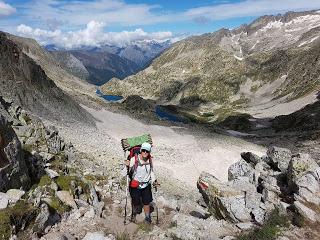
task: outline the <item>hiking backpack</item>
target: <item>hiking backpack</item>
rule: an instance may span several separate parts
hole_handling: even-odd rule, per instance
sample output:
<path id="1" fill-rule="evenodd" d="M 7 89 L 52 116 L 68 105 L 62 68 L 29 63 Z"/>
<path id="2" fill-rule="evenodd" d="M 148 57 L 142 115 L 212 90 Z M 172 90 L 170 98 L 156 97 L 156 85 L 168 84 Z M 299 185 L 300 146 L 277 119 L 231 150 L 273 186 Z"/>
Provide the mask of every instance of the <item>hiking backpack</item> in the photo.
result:
<path id="1" fill-rule="evenodd" d="M 142 143 L 147 142 L 152 146 L 153 144 L 152 139 L 150 134 L 145 134 L 143 135 L 134 137 L 123 139 L 122 138 L 121 142 L 124 152 L 129 151 L 129 155 L 127 156 L 127 160 L 129 160 L 133 157 L 135 157 L 135 162 L 131 176 L 129 175 L 130 179 L 131 178 L 134 171 L 136 171 L 136 170 L 138 166 L 138 155 L 140 152 L 141 147 Z M 150 164 L 150 168 L 153 169 L 152 158 L 151 153 L 150 155 L 149 153 L 148 158 Z"/>

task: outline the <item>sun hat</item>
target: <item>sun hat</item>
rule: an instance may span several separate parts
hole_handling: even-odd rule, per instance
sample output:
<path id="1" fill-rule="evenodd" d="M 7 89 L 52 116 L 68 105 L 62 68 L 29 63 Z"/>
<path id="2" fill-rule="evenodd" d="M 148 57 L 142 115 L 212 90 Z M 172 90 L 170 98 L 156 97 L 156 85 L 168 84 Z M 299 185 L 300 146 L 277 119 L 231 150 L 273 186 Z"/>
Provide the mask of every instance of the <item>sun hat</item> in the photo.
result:
<path id="1" fill-rule="evenodd" d="M 144 142 L 141 146 L 141 150 L 143 150 L 143 149 L 148 151 L 151 152 L 151 144 L 150 144 L 146 142 Z"/>

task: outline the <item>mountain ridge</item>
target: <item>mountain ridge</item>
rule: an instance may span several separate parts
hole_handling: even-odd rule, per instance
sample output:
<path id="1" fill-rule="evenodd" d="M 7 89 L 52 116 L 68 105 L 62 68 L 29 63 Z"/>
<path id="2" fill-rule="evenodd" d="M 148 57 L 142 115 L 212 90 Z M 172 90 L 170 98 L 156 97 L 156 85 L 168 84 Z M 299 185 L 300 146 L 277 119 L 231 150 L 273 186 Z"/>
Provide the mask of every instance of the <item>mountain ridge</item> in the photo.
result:
<path id="1" fill-rule="evenodd" d="M 198 115 L 211 113 L 216 116 L 207 120 L 212 120 L 239 112 L 245 112 L 258 117 L 268 117 L 268 114 L 263 114 L 265 108 L 278 115 L 289 113 L 283 109 L 277 110 L 272 108 L 272 104 L 289 103 L 297 99 L 308 97 L 309 101 L 298 103 L 292 110 L 297 110 L 307 104 L 316 100 L 315 94 L 320 86 L 318 71 L 319 39 L 320 13 L 316 11 L 294 13 L 290 12 L 283 15 L 261 17 L 246 26 L 242 26 L 235 30 L 221 29 L 215 32 L 188 38 L 174 44 L 153 61 L 149 67 L 133 76 L 128 77 L 119 83 L 115 78 L 102 87 L 102 91 L 108 94 L 127 96 L 132 95 L 138 95 L 155 100 L 163 104 L 171 104 L 182 106 L 190 99 L 200 99 L 203 103 L 188 110 Z M 306 62 L 310 63 L 306 69 L 304 68 Z"/>
<path id="2" fill-rule="evenodd" d="M 46 75 L 45 71 L 18 46 L 6 33 L 0 31 L 0 42 L 1 66 L 0 71 L 2 82 L 0 90 L 0 95 L 15 102 L 15 104 L 22 106 L 27 110 L 38 116 L 48 119 L 59 121 L 64 120 L 67 122 L 71 122 L 78 121 L 87 124 L 92 124 L 92 119 L 87 112 L 78 105 L 71 97 L 66 94 Z"/>
<path id="3" fill-rule="evenodd" d="M 170 42 L 161 43 L 150 41 L 137 41 L 122 47 L 107 45 L 103 45 L 99 47 L 93 47 L 85 46 L 72 49 L 68 49 L 58 48 L 52 45 L 46 46 L 44 47 L 49 50 L 62 67 L 70 73 L 95 85 L 102 85 L 114 77 L 121 79 L 134 74 L 143 69 L 150 64 L 151 61 L 170 45 Z M 78 59 L 81 63 L 72 67 L 75 61 L 73 58 Z M 79 67 L 82 68 L 80 71 Z M 81 65 L 82 64 L 85 70 Z"/>

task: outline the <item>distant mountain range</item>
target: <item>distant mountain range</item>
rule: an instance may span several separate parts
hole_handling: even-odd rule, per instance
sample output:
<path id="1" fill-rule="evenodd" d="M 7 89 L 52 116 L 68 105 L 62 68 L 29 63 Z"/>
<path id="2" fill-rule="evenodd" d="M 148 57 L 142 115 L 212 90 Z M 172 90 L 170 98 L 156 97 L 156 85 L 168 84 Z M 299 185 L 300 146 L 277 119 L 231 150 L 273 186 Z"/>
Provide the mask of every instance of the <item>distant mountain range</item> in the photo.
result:
<path id="1" fill-rule="evenodd" d="M 154 41 L 138 41 L 124 47 L 121 47 L 106 45 L 99 47 L 89 47 L 85 46 L 75 49 L 61 49 L 54 45 L 48 45 L 44 47 L 53 54 L 55 58 L 65 70 L 76 76 L 86 80 L 90 83 L 97 85 L 102 85 L 114 77 L 121 79 L 134 74 L 143 69 L 150 64 L 152 60 L 156 57 L 163 51 L 170 46 L 171 42 L 168 41 L 161 43 Z"/>
<path id="2" fill-rule="evenodd" d="M 209 121 L 221 120 L 228 116 L 243 113 L 248 113 L 256 117 L 272 117 L 283 114 L 288 114 L 299 109 L 305 105 L 316 101 L 316 94 L 320 88 L 320 11 L 309 11 L 305 12 L 289 12 L 283 15 L 271 16 L 263 16 L 248 25 L 243 25 L 233 30 L 223 29 L 215 32 L 187 38 L 174 44 L 153 61 L 149 67 L 140 72 L 121 81 L 114 79 L 102 86 L 103 93 L 125 96 L 138 95 L 155 100 L 162 104 L 170 104 L 186 109 L 190 113 Z"/>

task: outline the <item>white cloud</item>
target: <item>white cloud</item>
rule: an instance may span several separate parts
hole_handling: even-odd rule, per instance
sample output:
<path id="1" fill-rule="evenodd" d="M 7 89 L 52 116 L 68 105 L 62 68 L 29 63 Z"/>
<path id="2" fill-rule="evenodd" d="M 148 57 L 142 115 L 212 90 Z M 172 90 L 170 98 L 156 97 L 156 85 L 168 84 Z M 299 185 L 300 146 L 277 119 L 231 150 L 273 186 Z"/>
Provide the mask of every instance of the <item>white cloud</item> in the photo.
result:
<path id="1" fill-rule="evenodd" d="M 154 12 L 160 8 L 158 5 L 142 4 L 129 4 L 122 0 L 95 0 L 91 1 L 65 0 L 33 0 L 20 6 L 24 14 L 24 18 L 39 21 L 38 24 L 44 26 L 48 19 L 57 19 L 75 28 L 80 27 L 92 20 L 105 23 L 109 26 L 115 25 L 122 26 L 129 26 L 144 25 L 162 22 L 167 22 L 171 19 L 172 21 L 175 16 L 166 14 L 158 14 Z"/>
<path id="2" fill-rule="evenodd" d="M 2 1 L 0 1 L 0 17 L 3 16 L 8 16 L 16 12 L 16 9 L 14 8 L 10 5 Z"/>
<path id="3" fill-rule="evenodd" d="M 35 29 L 29 26 L 22 24 L 17 27 L 17 31 L 19 35 L 36 39 L 39 43 L 44 45 L 49 44 L 54 44 L 57 46 L 65 48 L 74 48 L 82 46 L 100 46 L 104 44 L 114 45 L 119 46 L 125 46 L 135 41 L 146 40 L 152 40 L 160 42 L 168 40 L 174 37 L 171 32 L 146 32 L 141 29 L 137 29 L 134 31 L 110 32 L 104 32 L 104 25 L 102 22 L 90 21 L 86 26 L 86 28 L 77 31 L 73 31 L 63 32 L 59 30 L 50 31 L 37 28 Z"/>
<path id="4" fill-rule="evenodd" d="M 316 9 L 320 8 L 320 0 L 305 0 L 301 1 L 293 0 L 246 0 L 235 3 L 226 3 L 217 5 L 194 8 L 187 10 L 184 14 L 186 18 L 190 18 L 195 19 L 199 17 L 203 17 L 207 18 L 211 20 L 220 20 L 241 17 L 254 16 L 258 16 L 266 14 L 272 14 L 283 13 L 289 11 L 301 11 L 311 9 Z"/>
<path id="5" fill-rule="evenodd" d="M 301 1 L 293 0 L 244 0 L 237 2 L 231 2 L 227 0 L 216 1 L 214 5 L 209 5 L 201 7 L 188 9 L 184 11 L 180 11 L 170 12 L 158 5 L 148 4 L 148 1 L 142 4 L 127 3 L 123 0 L 96 0 L 90 1 L 68 0 L 32 0 L 19 6 L 19 10 L 23 13 L 21 17 L 22 23 L 27 23 L 31 21 L 39 27 L 53 29 L 59 27 L 65 29 L 79 29 L 92 20 L 99 22 L 103 22 L 108 26 L 137 26 L 152 25 L 162 23 L 168 23 L 187 22 L 192 21 L 202 24 L 211 21 L 250 16 L 259 16 L 265 14 L 273 14 L 282 13 L 288 11 L 300 11 L 308 9 L 315 9 L 320 8 L 320 0 L 305 0 Z"/>

